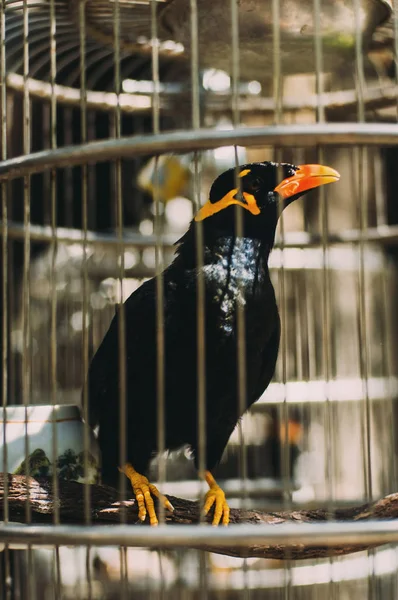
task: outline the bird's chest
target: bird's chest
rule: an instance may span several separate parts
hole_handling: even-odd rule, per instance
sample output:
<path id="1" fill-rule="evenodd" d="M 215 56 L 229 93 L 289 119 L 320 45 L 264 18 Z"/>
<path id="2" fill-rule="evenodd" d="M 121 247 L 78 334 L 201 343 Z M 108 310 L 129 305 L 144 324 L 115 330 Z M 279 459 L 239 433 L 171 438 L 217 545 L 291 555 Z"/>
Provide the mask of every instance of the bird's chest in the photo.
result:
<path id="1" fill-rule="evenodd" d="M 266 263 L 254 252 L 248 253 L 246 248 L 246 252 L 236 252 L 229 256 L 225 256 L 218 261 L 205 267 L 206 312 L 207 331 L 213 331 L 215 337 L 222 344 L 228 345 L 237 343 L 237 339 L 242 333 L 245 337 L 249 352 L 257 347 L 261 347 L 268 334 L 269 327 L 276 307 L 273 287 L 270 281 Z"/>
<path id="2" fill-rule="evenodd" d="M 217 277 L 213 272 L 206 282 L 206 313 L 205 318 L 207 398 L 208 409 L 212 416 L 212 423 L 216 430 L 224 423 L 235 423 L 240 414 L 240 380 L 245 382 L 244 402 L 247 407 L 256 399 L 256 393 L 265 365 L 264 355 L 273 331 L 278 327 L 279 319 L 272 285 L 265 273 L 239 265 L 228 269 L 220 268 Z"/>

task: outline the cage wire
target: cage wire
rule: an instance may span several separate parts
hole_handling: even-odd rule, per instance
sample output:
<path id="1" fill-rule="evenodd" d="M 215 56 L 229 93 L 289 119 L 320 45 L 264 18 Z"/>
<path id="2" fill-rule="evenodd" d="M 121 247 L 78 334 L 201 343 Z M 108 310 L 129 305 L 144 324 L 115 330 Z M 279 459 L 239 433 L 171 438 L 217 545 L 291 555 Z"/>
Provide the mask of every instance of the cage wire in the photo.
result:
<path id="1" fill-rule="evenodd" d="M 370 502 L 397 491 L 396 430 L 398 385 L 396 320 L 398 212 L 395 205 L 397 128 L 397 21 L 394 3 L 386 0 L 327 1 L 233 0 L 221 6 L 208 0 L 84 0 L 1 0 L 0 5 L 1 232 L 2 392 L 0 568 L 2 598 L 307 598 L 397 598 L 398 573 L 396 521 L 361 520 L 343 523 L 336 511 Z M 117 473 L 118 491 L 107 510 L 115 516 L 111 527 L 100 526 L 94 488 L 101 480 L 101 461 L 96 432 L 90 428 L 88 366 L 118 310 L 118 396 L 112 406 L 118 413 L 118 465 L 128 463 L 126 336 L 126 298 L 148 279 L 155 276 L 156 386 L 156 442 L 158 450 L 147 477 L 165 494 L 203 502 L 206 487 L 207 358 L 205 244 L 202 221 L 196 223 L 197 444 L 199 477 L 187 448 L 167 454 L 165 282 L 161 274 L 173 259 L 175 245 L 207 198 L 212 181 L 227 168 L 235 168 L 235 188 L 241 191 L 240 164 L 267 161 L 332 165 L 341 175 L 338 185 L 320 187 L 282 212 L 268 263 L 281 319 L 281 340 L 275 374 L 268 388 L 238 423 L 215 474 L 231 506 L 257 514 L 323 508 L 325 523 L 247 524 L 211 528 L 201 512 L 197 523 L 177 526 L 161 502 L 157 506 L 158 528 L 127 524 L 133 492 L 125 473 Z M 247 404 L 246 323 L 244 302 L 236 313 L 236 385 L 240 415 Z M 361 552 L 328 556 L 325 547 L 363 544 Z M 249 554 L 251 546 L 285 548 L 271 559 Z M 242 211 L 236 211 L 234 249 L 245 234 Z M 300 546 L 316 547 L 308 560 L 296 560 L 295 550 Z M 62 494 L 79 483 L 72 505 Z"/>

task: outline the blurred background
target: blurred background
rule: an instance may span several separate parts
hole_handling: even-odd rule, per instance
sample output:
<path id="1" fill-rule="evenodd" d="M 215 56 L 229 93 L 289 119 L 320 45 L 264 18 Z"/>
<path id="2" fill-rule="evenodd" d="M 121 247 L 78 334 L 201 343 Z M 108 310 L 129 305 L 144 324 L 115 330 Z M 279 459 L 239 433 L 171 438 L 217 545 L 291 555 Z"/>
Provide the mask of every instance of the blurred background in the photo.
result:
<path id="1" fill-rule="evenodd" d="M 156 272 L 156 252 L 160 252 L 166 265 L 173 259 L 173 244 L 186 230 L 195 210 L 195 173 L 199 173 L 201 204 L 215 176 L 236 163 L 279 159 L 296 164 L 322 162 L 340 171 L 341 183 L 297 201 L 284 215 L 270 265 L 283 324 L 283 342 L 273 383 L 245 417 L 242 428 L 247 460 L 247 480 L 242 483 L 241 438 L 235 431 L 216 474 L 234 507 L 258 508 L 358 503 L 397 491 L 396 438 L 398 382 L 397 329 L 398 154 L 394 146 L 311 147 L 226 147 L 195 153 L 153 155 L 149 143 L 147 155 L 41 172 L 2 184 L 2 277 L 2 339 L 8 349 L 2 375 L 3 405 L 32 404 L 79 404 L 88 362 L 101 341 L 119 303 Z M 387 0 L 303 1 L 242 0 L 236 4 L 179 0 L 9 0 L 1 6 L 2 159 L 90 141 L 200 127 L 222 131 L 238 126 L 254 127 L 322 123 L 397 123 L 396 22 L 392 5 Z M 397 598 L 398 555 L 394 546 L 343 558 L 302 562 L 237 559 L 195 551 L 158 553 L 133 548 L 126 551 L 127 597 L 234 598 Z M 120 598 L 121 549 L 61 549 L 62 597 Z M 53 550 L 39 550 L 28 561 L 26 551 L 12 551 L 12 597 L 56 597 Z M 188 450 L 184 449 L 167 457 L 167 480 L 161 491 L 195 500 L 200 490 Z M 23 573 L 34 572 L 29 585 Z"/>

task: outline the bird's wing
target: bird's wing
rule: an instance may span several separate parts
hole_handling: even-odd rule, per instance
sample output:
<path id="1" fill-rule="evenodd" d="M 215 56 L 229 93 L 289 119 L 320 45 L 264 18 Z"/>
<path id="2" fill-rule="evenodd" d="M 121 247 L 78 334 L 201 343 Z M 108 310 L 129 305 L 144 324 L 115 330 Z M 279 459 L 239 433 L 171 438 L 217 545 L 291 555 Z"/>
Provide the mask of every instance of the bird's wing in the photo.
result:
<path id="1" fill-rule="evenodd" d="M 118 309 L 100 345 L 91 362 L 88 375 L 88 390 L 90 423 L 94 428 L 98 423 L 98 417 L 103 403 L 109 400 L 111 396 L 118 395 L 120 367 L 119 357 L 120 351 L 120 336 L 119 332 L 122 309 L 124 319 L 126 362 L 134 365 L 134 356 L 139 352 L 141 359 L 150 364 L 154 353 L 150 339 L 154 336 L 155 326 L 154 308 L 155 304 L 155 280 L 151 279 L 143 284 L 128 298 L 123 307 Z"/>
<path id="2" fill-rule="evenodd" d="M 89 401 L 90 423 L 93 427 L 98 424 L 98 414 L 105 402 L 115 402 L 119 394 L 120 364 L 120 337 L 119 330 L 122 309 L 124 320 L 126 368 L 127 384 L 133 386 L 135 395 L 150 397 L 157 392 L 151 388 L 156 385 L 157 340 L 157 324 L 156 279 L 152 278 L 140 286 L 126 301 L 121 309 L 117 311 L 106 334 L 93 359 L 89 371 Z M 190 297 L 192 293 L 189 287 L 180 286 L 177 294 L 173 281 L 172 272 L 169 267 L 163 274 L 163 320 L 165 328 L 165 354 L 171 354 L 170 347 L 177 350 L 177 354 L 184 354 L 184 346 L 188 343 L 186 321 L 184 317 L 185 307 L 190 305 Z"/>
<path id="3" fill-rule="evenodd" d="M 252 402 L 256 402 L 267 388 L 272 379 L 274 374 L 279 351 L 280 333 L 281 326 L 280 325 L 280 319 L 277 311 L 275 320 L 275 324 L 267 343 L 262 352 L 262 362 L 263 366 L 258 383 L 255 389 Z"/>

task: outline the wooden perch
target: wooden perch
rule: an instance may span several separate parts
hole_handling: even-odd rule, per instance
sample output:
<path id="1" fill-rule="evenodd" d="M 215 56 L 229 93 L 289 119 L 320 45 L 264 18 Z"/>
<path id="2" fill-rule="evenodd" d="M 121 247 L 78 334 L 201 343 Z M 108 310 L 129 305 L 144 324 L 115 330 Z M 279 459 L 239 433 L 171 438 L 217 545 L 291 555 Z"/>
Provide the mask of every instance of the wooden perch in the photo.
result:
<path id="1" fill-rule="evenodd" d="M 355 507 L 336 509 L 333 514 L 324 509 L 298 510 L 275 512 L 248 511 L 237 509 L 231 509 L 231 523 L 272 524 L 276 526 L 285 522 L 304 523 L 318 523 L 334 519 L 340 521 L 355 521 L 373 519 L 387 519 L 398 518 L 398 493 L 388 496 L 376 502 Z M 49 524 L 53 523 L 54 509 L 54 500 L 53 483 L 51 478 L 27 478 L 22 475 L 8 475 L 8 499 L 9 521 L 25 523 L 27 495 L 30 494 L 31 523 Z M 351 545 L 331 547 L 312 547 L 296 544 L 288 546 L 258 545 L 245 547 L 208 547 L 209 551 L 232 556 L 283 559 L 303 559 L 342 555 L 368 549 L 376 545 Z M 90 485 L 91 509 L 91 524 L 109 524 L 122 522 L 139 525 L 135 499 L 120 503 L 116 489 L 102 485 Z M 61 524 L 85 524 L 84 501 L 84 486 L 76 482 L 61 480 L 58 483 L 58 502 L 59 516 Z M 172 514 L 166 513 L 166 523 L 171 524 L 196 524 L 199 519 L 199 504 L 195 502 L 169 496 L 176 511 Z M 4 476 L 0 473 L 0 519 L 4 519 Z"/>

